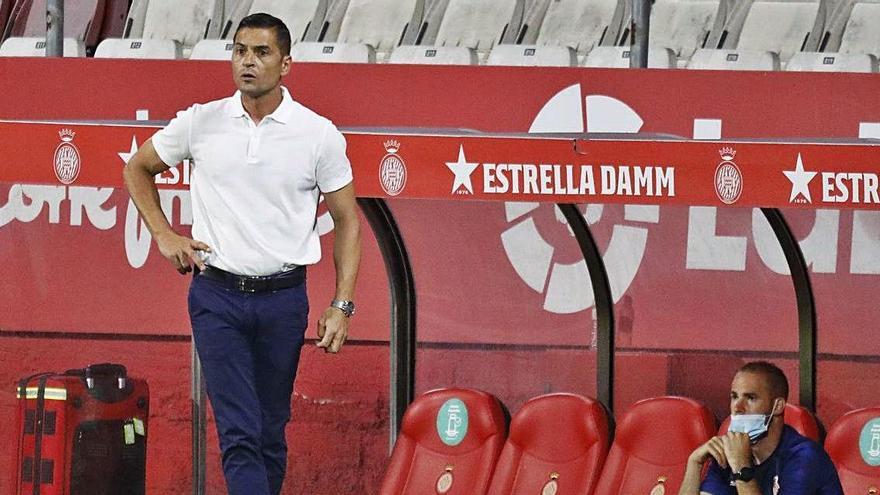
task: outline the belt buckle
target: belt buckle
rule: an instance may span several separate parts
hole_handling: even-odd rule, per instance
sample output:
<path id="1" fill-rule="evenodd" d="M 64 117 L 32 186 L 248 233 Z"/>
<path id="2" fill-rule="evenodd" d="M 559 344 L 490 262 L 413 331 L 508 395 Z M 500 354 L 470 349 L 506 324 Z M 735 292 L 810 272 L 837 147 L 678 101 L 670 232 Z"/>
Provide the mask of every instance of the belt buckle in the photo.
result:
<path id="1" fill-rule="evenodd" d="M 255 288 L 247 283 L 250 281 L 245 277 L 241 276 L 237 282 L 237 287 L 239 291 L 244 292 L 251 293 L 255 292 Z"/>

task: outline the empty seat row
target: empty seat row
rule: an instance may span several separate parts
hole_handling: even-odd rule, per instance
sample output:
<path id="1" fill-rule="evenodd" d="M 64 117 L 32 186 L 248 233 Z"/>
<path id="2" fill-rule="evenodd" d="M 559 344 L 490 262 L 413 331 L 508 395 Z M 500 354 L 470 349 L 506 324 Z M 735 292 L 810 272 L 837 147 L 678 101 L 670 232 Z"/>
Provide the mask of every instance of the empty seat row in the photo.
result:
<path id="1" fill-rule="evenodd" d="M 677 493 L 690 452 L 714 435 L 726 432 L 729 417 L 717 431 L 714 416 L 701 403 L 682 397 L 659 397 L 636 402 L 621 418 L 615 429 L 613 419 L 598 401 L 572 394 L 549 394 L 527 401 L 510 420 L 508 433 L 505 411 L 501 402 L 488 393 L 470 389 L 438 389 L 420 396 L 407 410 L 380 489 L 380 495 L 412 495 L 430 493 L 480 495 L 508 495 L 558 493 L 574 495 L 638 493 Z M 880 485 L 880 407 L 853 411 L 840 418 L 829 431 L 825 445 L 840 474 L 845 493 L 869 493 Z M 814 416 L 807 409 L 788 404 L 783 419 L 803 435 L 818 441 L 819 428 Z"/>
<path id="2" fill-rule="evenodd" d="M 520 45 L 498 45 L 489 53 L 485 64 L 499 66 L 569 66 L 625 68 L 630 66 L 630 49 L 626 47 L 598 46 L 591 50 L 580 63 L 574 49 L 559 47 L 524 47 Z M 711 49 L 698 49 L 686 64 L 677 60 L 672 49 L 650 48 L 647 67 L 668 69 L 683 65 L 691 69 L 778 71 L 782 68 L 778 55 L 772 52 Z M 798 52 L 784 67 L 788 71 L 845 72 L 880 72 L 877 58 L 872 55 L 805 52 Z M 171 40 L 147 40 L 107 39 L 98 46 L 94 56 L 98 58 L 179 59 L 183 56 L 182 45 Z M 376 53 L 367 45 L 343 44 L 299 43 L 292 47 L 293 59 L 298 62 L 323 62 L 376 63 Z M 389 56 L 388 63 L 444 65 L 473 65 L 478 63 L 478 54 L 473 50 L 461 47 L 456 50 L 438 50 L 433 47 L 411 46 L 397 47 Z M 45 55 L 46 41 L 42 38 L 10 38 L 0 46 L 0 56 L 17 56 L 36 57 Z M 202 40 L 193 49 L 189 59 L 200 60 L 230 60 L 233 43 L 228 40 Z M 65 57 L 84 57 L 87 49 L 83 42 L 72 38 L 64 38 L 64 53 Z"/>

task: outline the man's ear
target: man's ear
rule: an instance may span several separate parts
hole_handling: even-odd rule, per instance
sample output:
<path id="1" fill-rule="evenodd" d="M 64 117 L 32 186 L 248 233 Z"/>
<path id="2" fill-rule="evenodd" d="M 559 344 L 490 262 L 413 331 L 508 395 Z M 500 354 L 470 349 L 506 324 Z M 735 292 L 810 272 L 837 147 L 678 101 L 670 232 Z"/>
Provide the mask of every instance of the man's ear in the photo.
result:
<path id="1" fill-rule="evenodd" d="M 290 55 L 286 55 L 282 60 L 282 69 L 281 73 L 283 77 L 289 74 L 291 68 L 292 62 L 292 58 Z"/>
<path id="2" fill-rule="evenodd" d="M 772 412 L 773 416 L 783 416 L 787 402 L 786 399 L 780 397 L 774 400 Z"/>

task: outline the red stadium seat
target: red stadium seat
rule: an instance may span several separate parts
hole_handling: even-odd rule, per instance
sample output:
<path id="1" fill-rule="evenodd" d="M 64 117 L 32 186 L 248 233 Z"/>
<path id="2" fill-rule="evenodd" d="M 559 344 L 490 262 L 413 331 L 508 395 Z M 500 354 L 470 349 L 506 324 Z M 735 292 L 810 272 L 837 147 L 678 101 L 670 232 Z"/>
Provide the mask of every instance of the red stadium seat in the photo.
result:
<path id="1" fill-rule="evenodd" d="M 74 38 L 81 41 L 89 48 L 93 48 L 98 44 L 99 36 L 105 13 L 105 0 L 82 0 L 78 2 L 66 2 L 64 13 L 64 37 Z M 18 0 L 9 22 L 9 34 L 13 37 L 46 37 L 46 0 Z"/>
<path id="2" fill-rule="evenodd" d="M 571 394 L 551 394 L 535 398 L 525 403 L 512 419 L 509 436 L 497 464 L 488 495 L 531 495 L 543 493 L 544 487 L 552 483 L 560 493 L 571 495 L 589 495 L 593 493 L 608 450 L 610 439 L 608 414 L 600 402 L 580 396 Z"/>
<path id="3" fill-rule="evenodd" d="M 789 403 L 787 403 L 784 413 L 784 422 L 806 437 L 818 442 L 820 441 L 820 431 L 818 423 L 814 415 L 807 409 L 803 407 Z M 729 415 L 722 423 L 718 433 L 721 434 L 726 434 L 730 421 Z"/>
<path id="4" fill-rule="evenodd" d="M 447 495 L 481 495 L 486 494 L 494 467 L 505 440 L 506 422 L 501 403 L 490 394 L 476 390 L 451 388 L 431 391 L 419 397 L 408 407 L 380 489 L 380 495 L 420 495 L 440 493 Z"/>
<path id="5" fill-rule="evenodd" d="M 852 411 L 840 417 L 829 429 L 826 437 L 825 448 L 837 468 L 844 493 L 854 495 L 880 494 L 880 407 L 872 407 Z"/>
<path id="6" fill-rule="evenodd" d="M 618 423 L 614 439 L 595 492 L 596 495 L 620 495 L 678 493 L 689 455 L 700 445 L 704 443 L 716 433 L 715 418 L 706 406 L 692 399 L 668 396 L 643 400 L 634 404 Z"/>
<path id="7" fill-rule="evenodd" d="M 0 0 L 0 42 L 4 41 L 3 34 L 12 8 L 12 4 L 16 2 L 13 0 Z"/>

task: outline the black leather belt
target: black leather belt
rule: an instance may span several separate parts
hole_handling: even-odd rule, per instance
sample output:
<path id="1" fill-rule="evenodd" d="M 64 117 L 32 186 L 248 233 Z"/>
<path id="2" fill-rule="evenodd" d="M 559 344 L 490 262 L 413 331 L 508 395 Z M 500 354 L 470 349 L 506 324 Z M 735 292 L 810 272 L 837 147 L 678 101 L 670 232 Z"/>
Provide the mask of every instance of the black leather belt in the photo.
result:
<path id="1" fill-rule="evenodd" d="M 220 283 L 230 289 L 248 293 L 268 292 L 291 288 L 298 286 L 306 280 L 306 266 L 300 266 L 292 270 L 266 276 L 247 276 L 239 275 L 211 266 L 206 266 L 205 270 L 195 274 Z"/>

